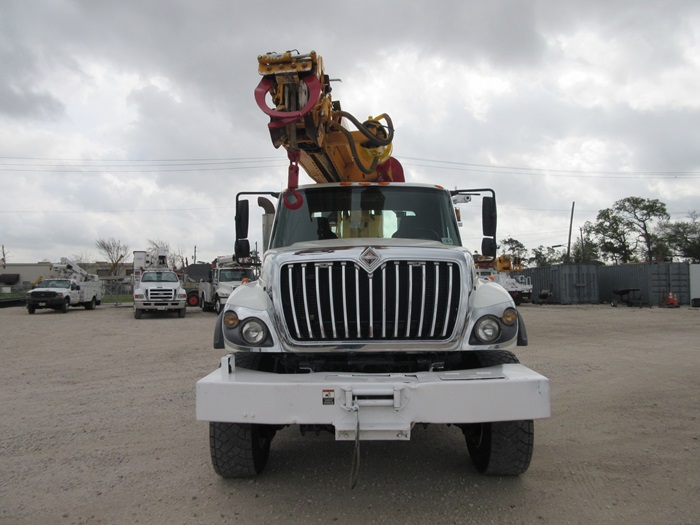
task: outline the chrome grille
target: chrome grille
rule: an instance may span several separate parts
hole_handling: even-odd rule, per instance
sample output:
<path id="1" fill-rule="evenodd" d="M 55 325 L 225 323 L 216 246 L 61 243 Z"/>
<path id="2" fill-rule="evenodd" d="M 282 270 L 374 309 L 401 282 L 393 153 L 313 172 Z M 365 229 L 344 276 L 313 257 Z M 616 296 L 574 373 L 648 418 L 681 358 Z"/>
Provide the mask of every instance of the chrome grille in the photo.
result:
<path id="1" fill-rule="evenodd" d="M 149 300 L 158 301 L 172 301 L 174 298 L 175 289 L 163 289 L 155 288 L 153 289 L 148 289 L 147 291 Z"/>
<path id="2" fill-rule="evenodd" d="M 336 340 L 441 340 L 450 337 L 454 328 L 459 303 L 460 285 L 459 267 L 456 263 L 425 261 L 388 261 L 371 273 L 351 261 L 333 261 L 335 262 L 294 263 L 283 265 L 281 269 L 280 289 L 285 323 L 292 338 L 299 341 Z"/>

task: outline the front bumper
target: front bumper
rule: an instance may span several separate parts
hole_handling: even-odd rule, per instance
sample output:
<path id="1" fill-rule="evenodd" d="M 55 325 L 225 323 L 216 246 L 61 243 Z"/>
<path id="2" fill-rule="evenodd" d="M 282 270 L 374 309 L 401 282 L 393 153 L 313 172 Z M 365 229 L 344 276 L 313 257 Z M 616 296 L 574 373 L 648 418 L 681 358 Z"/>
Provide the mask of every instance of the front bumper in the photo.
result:
<path id="1" fill-rule="evenodd" d="M 239 368 L 229 374 L 230 356 L 222 358 L 222 367 L 197 382 L 196 390 L 196 415 L 199 420 L 209 421 L 282 425 L 334 425 L 336 440 L 354 440 L 358 426 L 360 440 L 409 440 L 413 424 L 418 423 L 457 424 L 546 418 L 550 416 L 549 379 L 519 364 L 508 364 L 479 369 L 442 372 L 423 372 L 408 374 L 361 374 L 326 372 L 282 375 Z"/>
<path id="2" fill-rule="evenodd" d="M 145 310 L 160 311 L 181 309 L 186 308 L 187 303 L 185 299 L 181 300 L 175 301 L 134 301 L 134 308 L 137 310 Z"/>
<path id="3" fill-rule="evenodd" d="M 38 309 L 45 308 L 54 308 L 62 306 L 64 302 L 64 298 L 60 296 L 56 297 L 50 298 L 26 298 L 26 306 L 32 306 Z"/>

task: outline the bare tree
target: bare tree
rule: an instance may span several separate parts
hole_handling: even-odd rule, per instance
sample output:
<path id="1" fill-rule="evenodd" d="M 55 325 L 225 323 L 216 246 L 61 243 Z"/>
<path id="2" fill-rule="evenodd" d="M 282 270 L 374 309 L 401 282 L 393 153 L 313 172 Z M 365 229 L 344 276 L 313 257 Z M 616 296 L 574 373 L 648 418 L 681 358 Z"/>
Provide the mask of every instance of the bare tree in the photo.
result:
<path id="1" fill-rule="evenodd" d="M 165 251 L 168 255 L 169 263 L 175 268 L 183 268 L 186 266 L 185 261 L 185 257 L 180 248 L 176 251 L 171 249 L 169 242 L 158 239 L 154 240 L 150 239 L 148 241 L 148 252 L 155 255 L 159 251 Z"/>
<path id="2" fill-rule="evenodd" d="M 129 249 L 128 245 L 114 238 L 108 239 L 96 239 L 96 246 L 101 254 L 105 256 L 110 265 L 108 273 L 113 276 L 118 274 L 120 263 L 126 262 L 130 255 Z"/>

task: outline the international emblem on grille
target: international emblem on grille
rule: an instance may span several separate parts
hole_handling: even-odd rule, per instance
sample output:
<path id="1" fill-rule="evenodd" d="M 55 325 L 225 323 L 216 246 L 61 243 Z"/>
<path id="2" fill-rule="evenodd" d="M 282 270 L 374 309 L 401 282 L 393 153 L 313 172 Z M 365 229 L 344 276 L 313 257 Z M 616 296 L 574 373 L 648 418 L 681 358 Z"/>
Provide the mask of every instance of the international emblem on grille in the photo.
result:
<path id="1" fill-rule="evenodd" d="M 370 273 L 379 265 L 380 261 L 380 255 L 371 247 L 369 247 L 364 250 L 360 256 L 360 261 L 369 273 Z"/>

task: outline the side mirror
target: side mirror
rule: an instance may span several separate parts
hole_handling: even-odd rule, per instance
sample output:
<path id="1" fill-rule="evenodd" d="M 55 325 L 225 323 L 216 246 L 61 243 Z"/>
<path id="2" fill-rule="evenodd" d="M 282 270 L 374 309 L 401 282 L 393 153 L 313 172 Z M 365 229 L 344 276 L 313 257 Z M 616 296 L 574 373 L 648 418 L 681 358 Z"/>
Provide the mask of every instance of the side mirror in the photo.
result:
<path id="1" fill-rule="evenodd" d="M 241 239 L 247 239 L 248 235 L 249 215 L 249 202 L 246 200 L 239 200 L 236 204 L 236 215 L 235 219 L 236 231 L 236 242 Z"/>
<path id="2" fill-rule="evenodd" d="M 496 237 L 497 225 L 497 213 L 495 197 L 484 196 L 482 202 L 482 232 L 485 237 Z"/>
<path id="3" fill-rule="evenodd" d="M 248 239 L 237 239 L 234 246 L 234 250 L 236 258 L 241 258 L 250 257 L 250 247 Z"/>
<path id="4" fill-rule="evenodd" d="M 495 258 L 497 251 L 497 244 L 494 238 L 486 237 L 482 239 L 481 250 L 482 254 L 487 257 Z"/>

